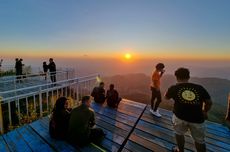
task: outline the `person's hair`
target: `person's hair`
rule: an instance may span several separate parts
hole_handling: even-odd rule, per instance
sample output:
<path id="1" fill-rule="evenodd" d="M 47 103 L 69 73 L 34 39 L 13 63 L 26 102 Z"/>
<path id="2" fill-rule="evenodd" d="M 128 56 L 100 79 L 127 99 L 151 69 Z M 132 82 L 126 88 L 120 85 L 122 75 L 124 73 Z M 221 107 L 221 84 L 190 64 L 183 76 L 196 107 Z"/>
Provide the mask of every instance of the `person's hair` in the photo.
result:
<path id="1" fill-rule="evenodd" d="M 110 84 L 110 89 L 113 89 L 114 88 L 114 84 Z"/>
<path id="2" fill-rule="evenodd" d="M 105 82 L 100 82 L 99 86 L 100 84 L 100 86 L 105 84 L 103 83 Z"/>
<path id="3" fill-rule="evenodd" d="M 178 68 L 175 72 L 175 75 L 177 79 L 184 80 L 188 80 L 190 77 L 190 73 L 188 69 L 186 68 L 180 67 L 182 68 Z"/>
<path id="4" fill-rule="evenodd" d="M 49 61 L 53 61 L 53 58 L 50 58 Z"/>
<path id="5" fill-rule="evenodd" d="M 45 60 L 43 63 L 44 64 L 46 64 Z"/>
<path id="6" fill-rule="evenodd" d="M 90 96 L 88 94 L 87 96 L 83 96 L 82 98 L 82 102 L 83 104 L 89 100 L 90 98 Z"/>
<path id="7" fill-rule="evenodd" d="M 60 115 L 62 111 L 63 109 L 64 111 L 65 106 L 64 108 L 66 101 L 67 103 L 67 98 L 65 97 L 61 97 L 57 99 L 55 105 L 54 109 L 53 110 L 55 116 Z"/>
<path id="8" fill-rule="evenodd" d="M 159 70 L 164 69 L 164 67 L 165 67 L 163 63 L 159 63 L 156 65 L 156 69 Z"/>

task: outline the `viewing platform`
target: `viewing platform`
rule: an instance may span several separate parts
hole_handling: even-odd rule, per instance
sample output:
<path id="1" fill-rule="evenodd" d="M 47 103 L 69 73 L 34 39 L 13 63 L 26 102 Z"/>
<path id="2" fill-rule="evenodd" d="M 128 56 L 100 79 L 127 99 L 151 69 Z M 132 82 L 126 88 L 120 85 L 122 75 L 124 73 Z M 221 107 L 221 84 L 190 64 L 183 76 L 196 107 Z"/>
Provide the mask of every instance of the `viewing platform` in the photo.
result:
<path id="1" fill-rule="evenodd" d="M 27 152 L 32 151 L 45 152 L 49 151 L 68 152 L 72 151 L 91 152 L 110 151 L 115 152 L 119 151 L 126 152 L 149 152 L 153 151 L 158 152 L 166 152 L 171 151 L 172 146 L 176 145 L 171 119 L 172 115 L 171 111 L 160 109 L 159 110 L 162 115 L 161 118 L 154 117 L 149 111 L 149 105 L 123 99 L 117 109 L 108 108 L 106 104 L 102 105 L 93 102 L 91 106 L 94 110 L 96 114 L 96 126 L 102 128 L 107 135 L 99 147 L 92 144 L 86 147 L 76 149 L 64 141 L 56 140 L 51 138 L 48 131 L 49 119 L 47 116 L 18 128 L 1 136 L 0 137 L 0 152 Z M 212 152 L 230 152 L 230 132 L 227 128 L 220 124 L 206 121 L 207 130 L 206 131 L 206 137 L 207 151 Z M 185 151 L 195 151 L 193 141 L 190 135 L 186 135 Z"/>

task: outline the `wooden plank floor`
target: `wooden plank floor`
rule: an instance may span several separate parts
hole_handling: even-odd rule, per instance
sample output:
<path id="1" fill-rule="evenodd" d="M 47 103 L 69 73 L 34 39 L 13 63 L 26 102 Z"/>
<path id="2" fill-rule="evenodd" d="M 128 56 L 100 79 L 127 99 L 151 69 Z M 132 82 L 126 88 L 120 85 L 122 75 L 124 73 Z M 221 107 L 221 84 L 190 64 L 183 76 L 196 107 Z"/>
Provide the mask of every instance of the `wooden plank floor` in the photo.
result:
<path id="1" fill-rule="evenodd" d="M 172 146 L 176 145 L 176 142 L 174 136 L 173 128 L 171 120 L 172 112 L 162 109 L 159 110 L 163 117 L 159 118 L 154 116 L 149 112 L 150 106 L 148 106 L 144 112 L 126 144 L 125 148 L 130 151 L 163 151 L 161 152 L 167 151 L 171 151 Z M 207 121 L 206 124 L 207 129 L 206 132 L 207 137 L 206 138 L 207 147 L 207 151 L 214 152 L 230 152 L 230 131 L 225 127 L 219 124 L 214 123 Z M 186 134 L 185 140 L 187 141 L 185 145 L 186 151 L 195 151 L 193 142 L 192 138 L 190 134 Z"/>
<path id="2" fill-rule="evenodd" d="M 9 152 L 7 151 L 15 152 L 36 151 L 41 152 L 45 151 L 50 152 L 54 151 L 67 152 L 75 151 L 88 152 L 93 152 L 110 151 L 114 152 L 118 151 L 127 152 L 149 152 L 153 151 L 160 152 L 170 151 L 172 146 L 176 144 L 171 121 L 172 112 L 160 108 L 160 113 L 162 114 L 162 118 L 155 118 L 149 111 L 149 106 L 128 100 L 123 99 L 118 109 L 113 109 L 106 106 L 106 104 L 103 105 L 92 103 L 92 108 L 94 109 L 96 116 L 96 126 L 102 128 L 107 135 L 99 147 L 91 144 L 89 146 L 82 148 L 75 148 L 68 144 L 67 142 L 53 139 L 49 136 L 48 127 L 49 118 L 45 117 L 34 122 L 16 129 L 4 135 L 0 136 L 0 152 Z M 230 133 L 228 129 L 219 124 L 210 122 L 206 122 L 207 128 L 207 139 L 206 137 L 208 151 L 213 152 L 226 152 L 230 151 Z M 186 146 L 185 144 L 186 151 L 195 151 L 193 141 L 188 133 L 186 136 Z"/>

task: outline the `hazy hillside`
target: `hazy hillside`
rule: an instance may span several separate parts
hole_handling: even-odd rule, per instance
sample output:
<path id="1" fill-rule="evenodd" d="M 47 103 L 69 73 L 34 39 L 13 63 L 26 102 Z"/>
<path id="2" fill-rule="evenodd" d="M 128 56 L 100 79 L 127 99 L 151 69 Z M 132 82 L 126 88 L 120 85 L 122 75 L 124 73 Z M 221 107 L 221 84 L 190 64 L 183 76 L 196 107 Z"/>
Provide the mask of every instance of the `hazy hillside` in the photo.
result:
<path id="1" fill-rule="evenodd" d="M 119 92 L 122 97 L 125 98 L 139 102 L 146 103 L 150 104 L 150 97 L 151 93 L 150 88 L 150 76 L 140 73 L 136 73 L 138 74 L 117 75 L 103 78 L 106 84 L 106 89 L 110 83 L 114 83 L 116 88 Z M 197 83 L 202 85 L 207 89 L 210 94 L 212 98 L 214 103 L 212 109 L 210 113 L 209 118 L 211 121 L 215 121 L 219 123 L 223 123 L 227 108 L 227 100 L 228 94 L 230 91 L 230 81 L 226 79 L 212 78 L 201 78 L 193 77 L 195 78 L 191 78 L 190 82 L 192 82 Z M 172 75 L 164 75 L 162 78 L 162 85 L 161 89 L 163 94 L 169 86 L 176 83 L 175 77 Z M 163 100 L 162 104 L 160 106 L 167 109 L 172 109 L 172 102 Z"/>

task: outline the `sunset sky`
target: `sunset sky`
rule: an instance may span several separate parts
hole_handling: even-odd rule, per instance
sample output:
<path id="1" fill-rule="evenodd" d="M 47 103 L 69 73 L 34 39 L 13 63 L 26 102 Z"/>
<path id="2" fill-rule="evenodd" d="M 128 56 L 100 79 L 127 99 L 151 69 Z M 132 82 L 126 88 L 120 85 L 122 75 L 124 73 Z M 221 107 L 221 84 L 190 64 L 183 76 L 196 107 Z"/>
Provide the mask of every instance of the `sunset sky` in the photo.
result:
<path id="1" fill-rule="evenodd" d="M 24 56 L 46 56 L 51 55 L 54 57 L 80 57 L 84 56 L 95 57 L 117 57 L 122 56 L 128 52 L 134 57 L 139 58 L 176 58 L 219 59 L 230 59 L 230 0 L 210 0 L 206 1 L 194 0 L 121 0 L 69 0 L 65 1 L 61 0 L 2 0 L 0 3 L 0 46 L 1 56 L 8 57 L 17 55 Z"/>

